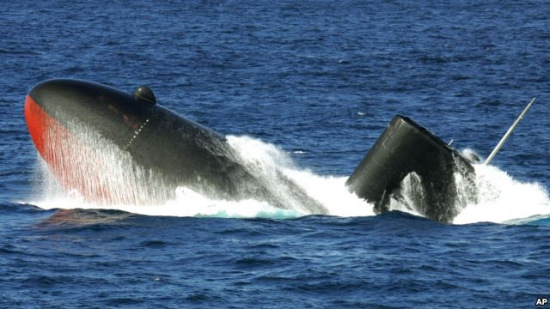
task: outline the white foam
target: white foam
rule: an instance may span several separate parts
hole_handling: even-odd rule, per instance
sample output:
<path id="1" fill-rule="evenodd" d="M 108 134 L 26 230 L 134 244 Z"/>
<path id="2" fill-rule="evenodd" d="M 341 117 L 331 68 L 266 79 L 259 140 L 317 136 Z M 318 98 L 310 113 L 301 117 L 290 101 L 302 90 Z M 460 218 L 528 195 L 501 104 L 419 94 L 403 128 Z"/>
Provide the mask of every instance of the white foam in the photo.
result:
<path id="1" fill-rule="evenodd" d="M 43 177 L 40 196 L 30 203 L 46 209 L 58 208 L 67 209 L 115 209 L 143 215 L 162 216 L 197 216 L 251 218 L 256 217 L 287 218 L 318 214 L 313 212 L 309 212 L 299 205 L 299 201 L 288 201 L 289 209 L 281 209 L 262 201 L 251 199 L 237 201 L 217 200 L 202 195 L 186 187 L 178 187 L 174 198 L 167 201 L 137 205 L 94 203 L 87 202 L 76 192 L 65 193 L 48 170 L 46 164 L 42 162 L 40 166 L 40 173 Z M 288 153 L 271 144 L 246 136 L 228 136 L 228 142 L 237 151 L 247 164 L 252 166 L 269 186 L 278 187 L 276 173 L 281 172 L 305 190 L 308 195 L 323 205 L 329 215 L 348 217 L 353 216 L 374 216 L 373 206 L 347 190 L 345 183 L 347 176 L 320 176 L 308 170 L 297 168 Z M 475 164 L 476 184 L 478 191 L 478 202 L 469 202 L 452 223 L 463 224 L 488 221 L 499 223 L 530 217 L 550 214 L 550 199 L 545 189 L 537 183 L 526 183 L 518 181 L 496 167 Z M 392 209 L 410 212 L 410 207 L 400 207 L 392 204 Z"/>
<path id="2" fill-rule="evenodd" d="M 290 210 L 286 210 L 273 207 L 264 202 L 257 201 L 252 199 L 248 200 L 237 201 L 215 200 L 207 198 L 187 188 L 182 187 L 177 189 L 176 198 L 163 204 L 153 205 L 155 204 L 147 205 L 100 204 L 86 201 L 77 195 L 69 195 L 53 197 L 36 201 L 28 202 L 44 209 L 96 209 L 119 210 L 141 215 L 158 216 L 197 217 L 245 218 L 254 218 L 258 217 L 279 219 L 299 217 L 303 214 Z"/>
<path id="3" fill-rule="evenodd" d="M 545 216 L 550 214 L 550 199 L 546 190 L 539 183 L 526 183 L 518 181 L 505 172 L 494 166 L 487 166 L 480 164 L 474 165 L 476 172 L 476 184 L 478 191 L 478 199 L 477 203 L 469 203 L 459 214 L 452 223 L 461 224 L 480 222 L 487 222 L 504 223 L 512 220 L 536 216 Z"/>
<path id="4" fill-rule="evenodd" d="M 350 193 L 345 185 L 346 177 L 321 176 L 315 174 L 308 170 L 300 169 L 296 167 L 290 157 L 285 152 L 273 145 L 245 136 L 228 136 L 228 141 L 231 146 L 238 150 L 248 164 L 253 164 L 262 169 L 278 170 L 291 179 L 305 190 L 308 195 L 322 204 L 327 210 L 329 215 L 342 216 L 365 216 L 374 215 L 373 209 L 373 205 L 357 197 L 354 193 Z M 303 214 L 316 214 L 314 213 L 308 213 L 300 209 Z M 276 186 L 276 183 L 271 183 L 272 186 Z"/>
<path id="5" fill-rule="evenodd" d="M 186 187 L 177 187 L 174 199 L 157 203 L 142 203 L 138 205 L 97 203 L 86 201 L 77 191 L 66 192 L 62 189 L 44 161 L 39 157 L 39 174 L 42 179 L 40 191 L 37 198 L 29 203 L 33 204 L 45 209 L 115 209 L 143 215 L 162 216 L 198 216 L 221 217 L 249 218 L 256 217 L 279 218 L 287 218 L 318 214 L 306 211 L 304 207 L 300 207 L 298 201 L 288 201 L 289 209 L 280 209 L 265 202 L 252 199 L 238 201 L 218 200 L 204 196 Z M 288 154 L 275 146 L 247 136 L 228 136 L 228 142 L 243 158 L 246 163 L 259 171 L 258 173 L 269 186 L 278 187 L 276 171 L 280 171 L 305 189 L 308 194 L 328 209 L 328 214 L 340 216 L 362 216 L 373 215 L 372 205 L 360 199 L 346 189 L 345 184 L 346 177 L 328 177 L 316 175 L 309 171 L 297 169 Z M 114 190 L 120 191 L 127 187 L 134 191 L 134 186 L 117 186 Z M 117 162 L 111 157 L 110 162 Z M 105 172 L 112 173 L 113 169 Z"/>
<path id="6" fill-rule="evenodd" d="M 352 216 L 370 216 L 374 215 L 373 209 L 373 205 L 359 198 L 354 193 L 350 193 L 345 185 L 347 177 L 320 176 L 306 170 L 290 169 L 283 169 L 284 173 L 295 181 L 305 189 L 308 194 L 324 205 L 327 209 L 329 215 L 349 217 Z"/>

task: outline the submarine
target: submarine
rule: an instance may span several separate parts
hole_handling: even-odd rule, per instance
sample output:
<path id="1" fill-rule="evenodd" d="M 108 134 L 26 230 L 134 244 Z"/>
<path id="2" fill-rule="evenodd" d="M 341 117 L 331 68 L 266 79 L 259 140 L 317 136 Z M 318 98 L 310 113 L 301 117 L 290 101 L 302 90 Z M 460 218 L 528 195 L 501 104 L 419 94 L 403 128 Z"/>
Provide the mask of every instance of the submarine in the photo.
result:
<path id="1" fill-rule="evenodd" d="M 42 82 L 33 87 L 25 99 L 24 115 L 30 136 L 39 154 L 59 183 L 68 192 L 76 191 L 87 200 L 103 203 L 147 204 L 153 200 L 173 198 L 176 188 L 183 186 L 210 197 L 227 200 L 258 199 L 284 209 L 294 207 L 315 214 L 328 214 L 327 209 L 296 183 L 278 170 L 271 173 L 278 184 L 275 188 L 252 169 L 228 143 L 225 137 L 158 104 L 154 93 L 146 86 L 140 86 L 132 93 L 94 82 L 72 79 L 54 79 Z M 396 115 L 345 183 L 347 188 L 361 198 L 373 204 L 376 213 L 392 211 L 392 203 L 400 201 L 413 211 L 427 218 L 442 222 L 450 222 L 468 202 L 460 192 L 466 186 L 470 193 L 466 199 L 475 199 L 475 171 L 470 161 L 429 131 L 406 116 Z M 121 161 L 108 154 L 110 149 L 125 159 Z M 121 191 L 112 188 L 120 185 Z"/>

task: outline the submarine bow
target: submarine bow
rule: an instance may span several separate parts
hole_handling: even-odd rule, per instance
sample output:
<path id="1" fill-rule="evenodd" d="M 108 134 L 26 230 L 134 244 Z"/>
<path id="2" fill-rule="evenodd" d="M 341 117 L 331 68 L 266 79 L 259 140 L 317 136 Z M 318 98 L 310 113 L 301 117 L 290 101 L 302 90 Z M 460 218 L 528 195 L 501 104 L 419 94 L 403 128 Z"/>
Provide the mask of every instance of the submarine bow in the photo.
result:
<path id="1" fill-rule="evenodd" d="M 315 200 L 308 196 L 302 188 L 281 173 L 275 173 L 279 187 L 275 191 L 251 169 L 242 162 L 223 136 L 181 116 L 157 104 L 154 94 L 147 87 L 141 86 L 132 94 L 104 85 L 81 80 L 56 79 L 37 84 L 25 99 L 25 116 L 30 135 L 39 153 L 59 182 L 68 191 L 76 190 L 88 200 L 104 203 L 144 204 L 157 203 L 174 197 L 176 188 L 184 186 L 212 198 L 231 200 L 254 198 L 265 201 L 282 208 L 303 207 L 312 212 L 325 213 L 326 209 Z"/>

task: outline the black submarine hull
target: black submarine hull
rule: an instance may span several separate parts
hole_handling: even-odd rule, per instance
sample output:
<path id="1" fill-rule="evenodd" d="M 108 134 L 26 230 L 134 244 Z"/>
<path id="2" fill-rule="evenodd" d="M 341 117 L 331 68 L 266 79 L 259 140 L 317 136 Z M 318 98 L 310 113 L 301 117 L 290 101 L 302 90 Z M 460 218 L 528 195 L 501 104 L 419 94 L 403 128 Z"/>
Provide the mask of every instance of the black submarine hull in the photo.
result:
<path id="1" fill-rule="evenodd" d="M 37 84 L 25 99 L 25 116 L 30 135 L 39 153 L 66 191 L 77 191 L 89 200 L 112 204 L 147 204 L 173 198 L 177 187 L 183 186 L 213 198 L 230 200 L 255 199 L 266 201 L 275 206 L 288 209 L 300 209 L 309 214 L 328 214 L 327 209 L 280 171 L 271 172 L 267 178 L 244 161 L 223 136 L 157 104 L 153 94 L 147 87 L 141 87 L 132 94 L 107 86 L 82 80 L 56 79 Z M 377 213 L 389 211 L 393 201 L 407 198 L 413 202 L 404 203 L 414 211 L 428 218 L 443 222 L 451 222 L 465 202 L 460 196 L 457 181 L 457 174 L 475 190 L 475 173 L 471 164 L 438 138 L 407 117 L 398 115 L 392 121 L 347 181 L 348 188 L 362 198 L 374 204 Z"/>
<path id="2" fill-rule="evenodd" d="M 159 197 L 172 198 L 176 187 L 185 186 L 198 192 L 217 199 L 236 200 L 255 198 L 283 208 L 290 208 L 288 200 L 274 192 L 249 168 L 239 160 L 239 156 L 221 135 L 179 115 L 157 104 L 111 87 L 82 80 L 56 79 L 37 84 L 30 92 L 25 102 L 25 115 L 30 134 L 38 151 L 65 188 L 81 192 L 90 200 L 100 200 L 105 203 L 147 203 Z M 98 144 L 93 140 L 101 140 L 116 146 L 117 150 L 131 157 L 132 169 L 138 168 L 140 176 L 147 173 L 146 181 L 137 188 L 127 189 L 143 191 L 121 200 L 109 187 L 92 187 L 109 181 L 110 158 L 104 158 L 103 143 Z M 319 203 L 311 198 L 295 183 L 280 173 L 276 173 L 277 181 L 285 190 L 285 194 L 321 213 L 327 212 Z M 89 134 L 95 135 L 90 143 Z M 129 173 L 131 178 L 137 173 Z"/>

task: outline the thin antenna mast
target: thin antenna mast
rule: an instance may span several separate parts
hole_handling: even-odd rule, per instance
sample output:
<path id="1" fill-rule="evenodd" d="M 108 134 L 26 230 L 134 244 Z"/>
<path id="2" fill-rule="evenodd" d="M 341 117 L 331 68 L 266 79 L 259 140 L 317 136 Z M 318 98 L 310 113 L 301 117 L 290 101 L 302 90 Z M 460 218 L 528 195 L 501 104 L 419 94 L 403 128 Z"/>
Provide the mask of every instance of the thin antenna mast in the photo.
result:
<path id="1" fill-rule="evenodd" d="M 515 121 L 505 134 L 491 153 L 484 163 L 484 165 L 488 165 L 493 159 L 500 149 L 504 143 L 508 138 L 519 123 L 523 118 L 525 114 L 530 108 L 531 106 L 534 102 L 536 98 L 537 97 L 533 97 L 533 98 L 530 102 Z"/>

